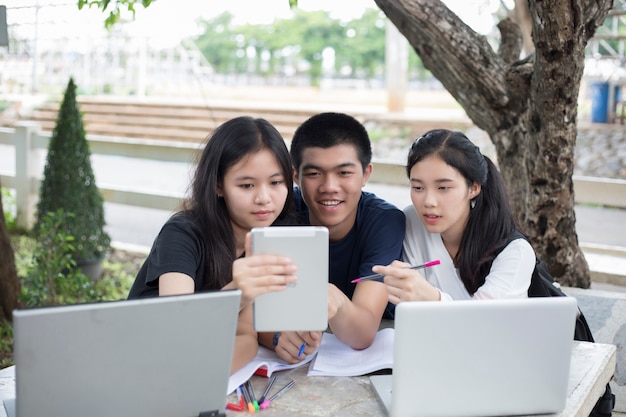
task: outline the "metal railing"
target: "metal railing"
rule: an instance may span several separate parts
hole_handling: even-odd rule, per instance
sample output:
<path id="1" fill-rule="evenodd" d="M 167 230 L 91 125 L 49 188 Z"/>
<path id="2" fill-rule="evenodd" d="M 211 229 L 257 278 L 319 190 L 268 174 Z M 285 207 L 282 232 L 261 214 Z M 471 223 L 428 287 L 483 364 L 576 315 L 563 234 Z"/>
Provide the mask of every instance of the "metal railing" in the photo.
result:
<path id="1" fill-rule="evenodd" d="M 0 166 L 0 180 L 2 186 L 15 190 L 16 210 L 16 222 L 20 228 L 30 229 L 34 223 L 36 206 L 43 169 L 41 162 L 47 150 L 51 133 L 41 133 L 37 122 L 21 122 L 14 128 L 0 128 L 0 145 L 9 145 L 15 147 L 15 172 L 4 172 Z M 136 139 L 87 135 L 92 155 L 103 155 L 124 157 L 152 161 L 172 162 L 193 164 L 198 150 L 203 144 L 173 141 Z M 121 186 L 108 186 L 99 182 L 98 186 L 106 202 L 148 208 L 172 211 L 178 207 L 184 195 L 184 190 L 177 192 L 160 191 L 156 192 Z M 574 185 L 576 202 L 626 208 L 626 180 L 621 180 L 574 176 Z M 406 185 L 405 168 L 399 163 L 374 160 L 375 169 L 370 181 L 376 183 L 395 185 Z"/>

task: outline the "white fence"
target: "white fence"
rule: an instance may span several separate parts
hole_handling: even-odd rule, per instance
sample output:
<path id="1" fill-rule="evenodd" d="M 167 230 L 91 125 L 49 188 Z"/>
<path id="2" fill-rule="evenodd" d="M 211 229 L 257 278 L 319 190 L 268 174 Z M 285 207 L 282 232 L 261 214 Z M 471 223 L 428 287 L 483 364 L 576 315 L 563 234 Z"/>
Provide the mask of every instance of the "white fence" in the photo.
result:
<path id="1" fill-rule="evenodd" d="M 16 219 L 19 227 L 30 229 L 34 223 L 36 206 L 43 169 L 42 162 L 47 151 L 50 135 L 40 133 L 39 124 L 34 122 L 22 122 L 15 129 L 7 128 L 0 128 L 0 144 L 14 147 L 15 153 L 14 172 L 5 171 L 6 167 L 0 166 L 0 177 L 1 185 L 15 190 L 16 204 Z M 121 138 L 88 135 L 92 156 L 106 155 L 147 161 L 172 162 L 192 165 L 201 144 L 171 141 Z M 99 187 L 106 202 L 171 211 L 178 207 L 184 195 L 184 189 L 170 191 L 163 189 L 149 191 L 121 185 L 108 186 L 99 182 Z M 626 208 L 626 181 L 600 178 L 582 177 L 574 176 L 574 185 L 576 202 Z M 374 161 L 375 169 L 370 181 L 374 183 L 397 185 L 407 185 L 404 166 L 398 163 Z M 0 163 L 8 159 L 8 155 L 0 155 Z M 96 179 L 100 178 L 99 173 L 94 168 Z"/>

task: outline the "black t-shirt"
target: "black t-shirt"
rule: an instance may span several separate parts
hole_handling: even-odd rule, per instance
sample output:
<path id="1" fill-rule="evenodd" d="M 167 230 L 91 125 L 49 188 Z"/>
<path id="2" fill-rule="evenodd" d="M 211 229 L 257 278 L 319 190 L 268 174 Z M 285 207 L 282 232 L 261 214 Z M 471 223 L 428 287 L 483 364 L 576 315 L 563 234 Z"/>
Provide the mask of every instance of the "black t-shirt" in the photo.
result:
<path id="1" fill-rule="evenodd" d="M 158 296 L 158 279 L 162 274 L 170 272 L 178 272 L 190 276 L 194 281 L 194 293 L 207 289 L 218 290 L 217 281 L 209 284 L 206 270 L 207 258 L 207 249 L 199 228 L 190 216 L 182 212 L 178 212 L 171 216 L 162 228 L 155 240 L 148 256 L 138 273 L 129 293 L 129 298 L 134 298 Z M 297 225 L 296 219 L 290 215 L 282 219 L 276 220 L 273 225 Z"/>
<path id="2" fill-rule="evenodd" d="M 195 282 L 195 292 L 199 291 L 204 285 L 207 251 L 201 236 L 191 217 L 179 212 L 170 217 L 164 225 L 155 240 L 148 256 L 138 273 L 129 294 L 129 298 L 136 298 L 154 296 L 159 296 L 158 279 L 162 274 L 170 272 L 179 272 L 190 276 Z"/>

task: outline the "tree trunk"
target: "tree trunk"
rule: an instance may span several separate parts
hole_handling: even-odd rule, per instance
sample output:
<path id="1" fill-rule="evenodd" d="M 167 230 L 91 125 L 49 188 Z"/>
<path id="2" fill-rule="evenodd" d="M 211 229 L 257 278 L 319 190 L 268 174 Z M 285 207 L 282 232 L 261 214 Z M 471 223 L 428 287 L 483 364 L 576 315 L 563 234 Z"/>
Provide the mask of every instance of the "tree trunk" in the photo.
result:
<path id="1" fill-rule="evenodd" d="M 585 46 L 612 6 L 612 0 L 575 0 L 564 2 L 560 0 L 529 1 L 535 52 L 523 60 L 519 60 L 521 49 L 521 31 L 510 19 L 499 25 L 502 35 L 499 53 L 495 52 L 484 37 L 476 33 L 464 23 L 439 0 L 375 0 L 379 7 L 407 39 L 424 64 L 462 106 L 474 124 L 488 133 L 496 148 L 499 167 L 508 186 L 515 212 L 541 258 L 547 262 L 555 278 L 564 285 L 589 287 L 591 274 L 579 246 L 575 226 L 573 183 L 574 149 L 577 132 L 577 100 L 583 71 Z"/>
<path id="2" fill-rule="evenodd" d="M 16 270 L 14 254 L 10 241 L 8 230 L 6 226 L 3 209 L 2 200 L 0 197 L 0 308 L 0 319 L 12 320 L 12 311 L 18 307 L 18 299 L 20 290 L 20 286 Z"/>

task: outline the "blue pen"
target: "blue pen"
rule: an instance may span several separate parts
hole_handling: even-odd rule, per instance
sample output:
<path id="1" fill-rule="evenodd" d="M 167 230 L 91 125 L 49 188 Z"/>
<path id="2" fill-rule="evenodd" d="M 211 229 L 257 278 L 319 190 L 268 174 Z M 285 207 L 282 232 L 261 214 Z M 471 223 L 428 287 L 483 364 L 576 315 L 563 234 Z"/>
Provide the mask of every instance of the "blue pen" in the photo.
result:
<path id="1" fill-rule="evenodd" d="M 302 345 L 300 347 L 298 354 L 298 358 L 300 358 L 303 353 L 306 346 L 306 343 L 302 343 Z"/>

